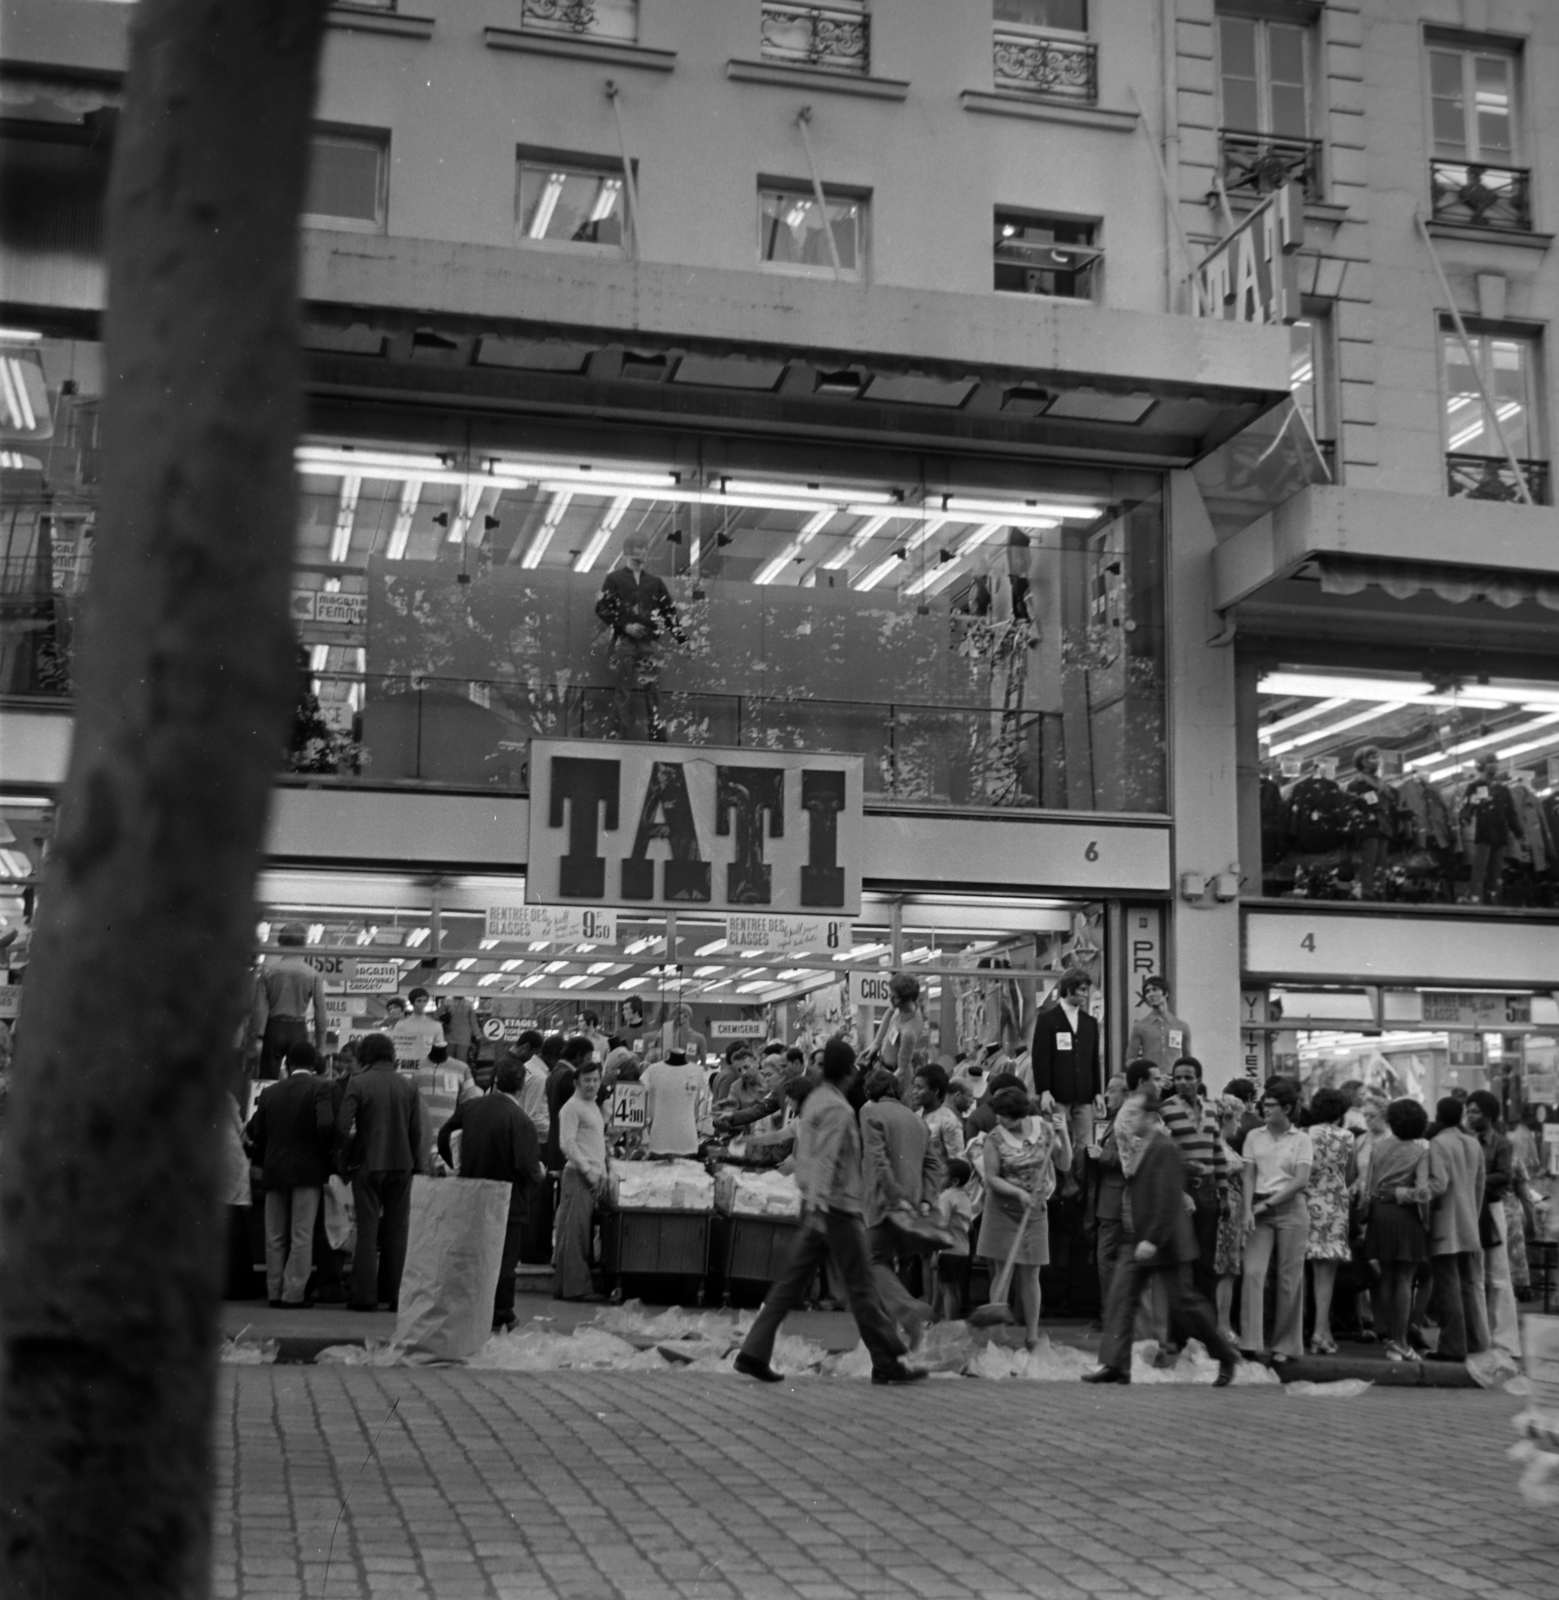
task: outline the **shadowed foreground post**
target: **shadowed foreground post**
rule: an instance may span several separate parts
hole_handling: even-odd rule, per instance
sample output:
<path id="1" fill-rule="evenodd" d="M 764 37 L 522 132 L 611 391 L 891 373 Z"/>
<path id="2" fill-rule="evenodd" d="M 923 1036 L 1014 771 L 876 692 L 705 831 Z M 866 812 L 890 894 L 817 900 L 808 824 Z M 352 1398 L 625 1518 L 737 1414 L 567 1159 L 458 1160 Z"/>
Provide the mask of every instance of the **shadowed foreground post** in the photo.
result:
<path id="1" fill-rule="evenodd" d="M 220 1140 L 254 929 L 253 891 L 270 791 L 294 685 L 287 597 L 295 517 L 292 453 L 300 413 L 295 256 L 325 0 L 143 0 L 134 18 L 130 70 L 109 189 L 104 473 L 93 580 L 76 668 L 74 746 L 27 979 L 0 1182 L 0 1593 L 56 1599 L 203 1595 L 209 1588 L 214 1380 L 221 1245 Z"/>

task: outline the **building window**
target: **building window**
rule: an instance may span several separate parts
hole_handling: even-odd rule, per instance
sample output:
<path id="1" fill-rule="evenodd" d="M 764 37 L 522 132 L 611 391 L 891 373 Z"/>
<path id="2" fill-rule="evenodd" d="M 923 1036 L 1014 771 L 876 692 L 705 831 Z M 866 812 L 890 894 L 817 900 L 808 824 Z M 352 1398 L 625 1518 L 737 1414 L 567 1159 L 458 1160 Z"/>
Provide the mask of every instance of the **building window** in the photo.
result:
<path id="1" fill-rule="evenodd" d="M 1336 443 L 1331 380 L 1331 318 L 1329 310 L 1306 307 L 1304 316 L 1289 326 L 1290 344 L 1290 388 L 1297 408 L 1309 428 L 1329 472 L 1336 479 Z"/>
<path id="2" fill-rule="evenodd" d="M 1220 131 L 1223 183 L 1232 194 L 1263 195 L 1290 181 L 1303 182 L 1308 198 L 1320 198 L 1320 141 L 1310 137 L 1309 100 L 1310 29 L 1297 24 L 1235 14 L 1218 15 L 1218 63 L 1221 100 Z"/>
<path id="3" fill-rule="evenodd" d="M 1435 220 L 1474 226 L 1523 231 L 1531 229 L 1529 170 L 1521 165 L 1516 107 L 1517 59 L 1512 53 L 1483 47 L 1464 48 L 1432 44 L 1428 53 L 1432 140 L 1431 171 L 1432 212 Z"/>
<path id="4" fill-rule="evenodd" d="M 1082 104 L 1093 104 L 1097 98 L 1097 48 L 1087 37 L 1087 0 L 993 0 L 993 66 L 996 88 L 1018 90 Z"/>
<path id="5" fill-rule="evenodd" d="M 1088 300 L 1096 297 L 1098 272 L 1103 252 L 1095 246 L 1096 224 L 1089 222 L 1070 221 L 1017 211 L 997 210 L 994 217 L 994 288 L 999 291 Z"/>
<path id="6" fill-rule="evenodd" d="M 304 224 L 352 231 L 383 232 L 386 226 L 388 153 L 388 135 L 326 130 L 312 135 L 310 168 L 303 217 Z"/>
<path id="7" fill-rule="evenodd" d="M 1539 378 L 1537 341 L 1531 336 L 1501 332 L 1470 331 L 1471 358 L 1455 328 L 1442 327 L 1445 405 L 1445 439 L 1448 491 L 1452 496 L 1513 501 L 1522 498 L 1505 448 L 1519 460 L 1533 501 L 1545 504 L 1549 501 L 1548 464 L 1541 446 L 1537 399 Z M 1485 391 L 1493 402 L 1493 416 L 1484 398 Z"/>
<path id="8" fill-rule="evenodd" d="M 626 203 L 623 172 L 619 163 L 578 158 L 554 158 L 544 153 L 521 151 L 518 168 L 516 228 L 519 241 L 526 244 L 553 245 L 620 253 L 624 246 Z"/>
<path id="9" fill-rule="evenodd" d="M 825 5 L 794 3 L 790 0 L 761 0 L 761 53 L 764 59 L 846 73 L 866 75 L 870 67 L 870 21 L 865 0 L 835 0 Z"/>
<path id="10" fill-rule="evenodd" d="M 845 278 L 860 279 L 863 248 L 863 227 L 866 205 L 863 199 L 825 188 L 826 224 L 812 189 L 800 186 L 761 186 L 759 192 L 759 260 L 778 270 L 827 276 L 835 272 L 834 256 L 830 251 L 825 226 L 832 235 L 838 259 L 838 274 Z"/>
<path id="11" fill-rule="evenodd" d="M 638 0 L 522 0 L 521 25 L 523 30 L 582 36 L 591 36 L 633 42 L 638 38 Z"/>

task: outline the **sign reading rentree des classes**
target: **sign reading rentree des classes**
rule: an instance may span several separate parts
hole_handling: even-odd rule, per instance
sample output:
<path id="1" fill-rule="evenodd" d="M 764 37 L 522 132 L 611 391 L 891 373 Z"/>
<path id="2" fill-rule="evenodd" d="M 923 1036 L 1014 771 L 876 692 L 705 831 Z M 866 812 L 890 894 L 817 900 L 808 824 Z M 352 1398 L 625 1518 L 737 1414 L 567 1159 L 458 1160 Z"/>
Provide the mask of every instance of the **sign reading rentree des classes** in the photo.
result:
<path id="1" fill-rule="evenodd" d="M 668 909 L 683 907 L 801 913 L 837 918 L 859 914 L 862 835 L 862 767 L 861 758 L 662 745 L 534 740 L 531 745 L 532 786 L 526 900 L 538 905 L 590 903 Z"/>

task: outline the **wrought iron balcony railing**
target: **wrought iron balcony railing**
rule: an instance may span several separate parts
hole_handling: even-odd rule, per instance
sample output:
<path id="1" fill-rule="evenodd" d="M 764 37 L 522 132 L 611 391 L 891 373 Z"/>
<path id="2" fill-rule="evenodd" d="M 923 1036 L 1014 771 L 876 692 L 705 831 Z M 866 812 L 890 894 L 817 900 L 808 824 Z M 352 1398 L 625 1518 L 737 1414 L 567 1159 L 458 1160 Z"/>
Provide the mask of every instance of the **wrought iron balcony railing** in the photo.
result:
<path id="1" fill-rule="evenodd" d="M 1507 231 L 1531 231 L 1530 172 L 1526 169 L 1434 159 L 1431 163 L 1432 216 L 1434 221 Z"/>
<path id="2" fill-rule="evenodd" d="M 1271 135 L 1224 129 L 1220 131 L 1221 168 L 1224 186 L 1229 194 L 1260 198 L 1293 180 L 1302 183 L 1306 200 L 1321 199 L 1320 140 Z"/>
<path id="3" fill-rule="evenodd" d="M 1003 90 L 1018 90 L 1083 105 L 1093 105 L 1097 99 L 1097 46 L 1092 41 L 1056 37 L 999 27 L 993 31 L 993 59 L 995 87 Z"/>
<path id="4" fill-rule="evenodd" d="M 1448 492 L 1451 497 L 1469 498 L 1519 503 L 1521 498 L 1514 471 L 1506 458 L 1448 452 L 1446 459 Z M 1523 460 L 1519 464 L 1533 502 L 1542 505 L 1550 504 L 1550 467 L 1546 460 Z"/>
<path id="5" fill-rule="evenodd" d="M 522 0 L 521 28 L 544 32 L 602 36 L 611 39 L 633 41 L 637 36 L 637 0 Z"/>
<path id="6" fill-rule="evenodd" d="M 865 76 L 870 66 L 870 19 L 863 8 L 798 4 L 785 0 L 763 0 L 761 11 L 761 55 L 767 60 Z"/>

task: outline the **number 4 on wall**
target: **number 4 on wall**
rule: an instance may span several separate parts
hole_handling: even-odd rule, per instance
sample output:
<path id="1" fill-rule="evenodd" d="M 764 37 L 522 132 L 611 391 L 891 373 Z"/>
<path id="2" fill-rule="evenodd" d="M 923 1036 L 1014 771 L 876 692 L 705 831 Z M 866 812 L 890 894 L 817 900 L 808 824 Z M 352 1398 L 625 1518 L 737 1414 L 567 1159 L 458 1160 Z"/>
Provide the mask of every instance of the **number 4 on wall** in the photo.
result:
<path id="1" fill-rule="evenodd" d="M 1316 949 L 1316 940 L 1314 932 L 1307 934 L 1300 942 L 1300 948 L 1310 953 L 1314 953 Z"/>

